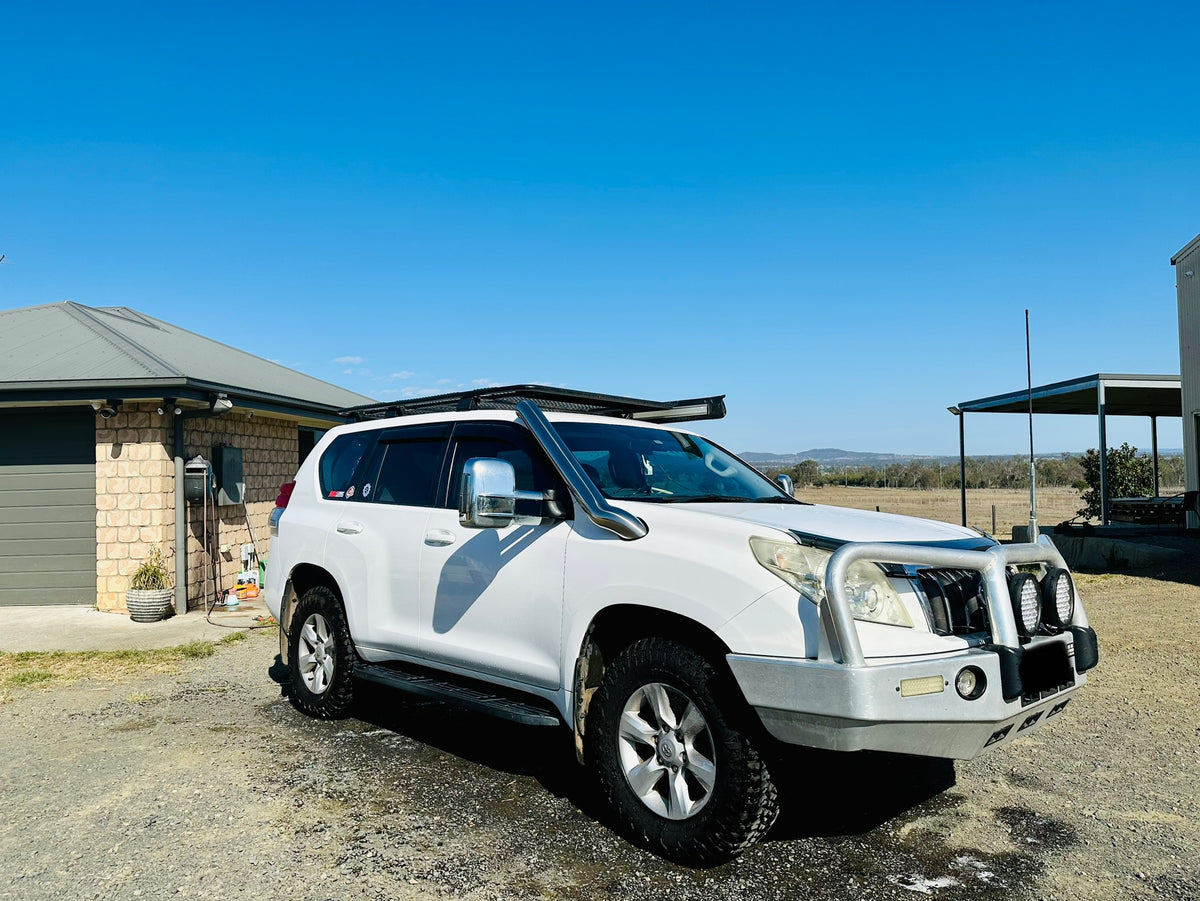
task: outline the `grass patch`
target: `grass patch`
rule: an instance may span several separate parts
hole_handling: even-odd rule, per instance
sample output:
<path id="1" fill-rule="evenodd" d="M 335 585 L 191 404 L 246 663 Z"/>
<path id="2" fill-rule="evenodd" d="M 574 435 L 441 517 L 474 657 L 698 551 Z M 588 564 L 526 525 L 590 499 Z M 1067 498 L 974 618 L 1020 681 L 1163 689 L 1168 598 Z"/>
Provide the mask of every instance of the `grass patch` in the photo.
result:
<path id="1" fill-rule="evenodd" d="M 29 685 L 50 681 L 57 677 L 54 673 L 44 670 L 31 669 L 18 672 L 8 676 L 4 680 L 4 685 L 14 687 L 18 686 Z"/>
<path id="2" fill-rule="evenodd" d="M 60 684 L 69 683 L 81 678 L 89 678 L 113 681 L 136 675 L 177 673 L 185 662 L 210 657 L 216 653 L 217 647 L 246 639 L 247 633 L 238 631 L 224 636 L 217 642 L 197 640 L 169 648 L 144 650 L 21 652 L 0 652 L 0 701 L 7 700 L 11 690 L 52 682 Z"/>

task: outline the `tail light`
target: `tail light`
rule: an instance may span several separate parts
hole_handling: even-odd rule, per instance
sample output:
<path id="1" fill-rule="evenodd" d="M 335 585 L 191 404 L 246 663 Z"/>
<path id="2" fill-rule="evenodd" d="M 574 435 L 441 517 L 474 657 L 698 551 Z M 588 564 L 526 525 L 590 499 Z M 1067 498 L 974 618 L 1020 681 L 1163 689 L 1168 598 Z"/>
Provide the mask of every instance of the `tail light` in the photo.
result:
<path id="1" fill-rule="evenodd" d="M 270 533 L 273 537 L 278 535 L 278 530 L 279 522 L 283 513 L 289 502 L 296 485 L 295 480 L 281 485 L 279 492 L 276 499 L 276 505 L 269 517 L 269 523 Z"/>
<path id="2" fill-rule="evenodd" d="M 296 485 L 295 480 L 282 484 L 275 502 L 277 508 L 286 508 L 289 502 Z"/>

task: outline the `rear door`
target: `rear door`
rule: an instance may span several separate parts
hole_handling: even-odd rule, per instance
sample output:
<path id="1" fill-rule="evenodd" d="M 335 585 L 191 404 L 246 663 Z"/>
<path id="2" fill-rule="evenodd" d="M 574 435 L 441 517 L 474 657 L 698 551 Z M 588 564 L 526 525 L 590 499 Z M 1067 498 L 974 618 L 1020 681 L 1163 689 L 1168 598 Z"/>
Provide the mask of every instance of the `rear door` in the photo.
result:
<path id="1" fill-rule="evenodd" d="M 404 426 L 380 430 L 374 444 L 348 484 L 330 490 L 337 496 L 325 498 L 335 510 L 334 527 L 326 544 L 326 561 L 331 573 L 337 566 L 355 639 L 359 645 L 406 653 L 417 653 L 419 630 L 419 564 L 427 519 L 440 498 L 441 472 L 452 424 L 444 424 Z"/>
<path id="2" fill-rule="evenodd" d="M 426 520 L 421 560 L 421 655 L 434 661 L 553 689 L 561 686 L 560 655 L 565 549 L 570 523 L 548 519 L 537 525 L 515 525 L 500 529 L 466 529 L 458 523 L 458 497 L 464 462 L 473 457 L 501 458 L 515 465 L 518 489 L 543 491 L 554 487 L 563 498 L 567 493 L 525 428 L 507 422 L 468 422 L 455 425 L 443 502 Z M 521 502 L 533 506 L 519 512 L 540 512 L 538 502 Z"/>

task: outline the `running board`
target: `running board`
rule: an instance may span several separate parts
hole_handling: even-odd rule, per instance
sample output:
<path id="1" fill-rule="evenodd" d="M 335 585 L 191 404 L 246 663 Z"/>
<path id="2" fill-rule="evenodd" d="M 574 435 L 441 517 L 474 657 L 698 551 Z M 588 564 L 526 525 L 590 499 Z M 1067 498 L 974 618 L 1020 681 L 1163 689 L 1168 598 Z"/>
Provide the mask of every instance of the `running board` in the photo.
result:
<path id="1" fill-rule="evenodd" d="M 562 724 L 561 718 L 536 704 L 473 687 L 462 683 L 443 680 L 431 675 L 358 661 L 353 669 L 355 677 L 427 698 L 451 703 L 461 707 L 527 725 L 546 726 L 558 726 Z"/>

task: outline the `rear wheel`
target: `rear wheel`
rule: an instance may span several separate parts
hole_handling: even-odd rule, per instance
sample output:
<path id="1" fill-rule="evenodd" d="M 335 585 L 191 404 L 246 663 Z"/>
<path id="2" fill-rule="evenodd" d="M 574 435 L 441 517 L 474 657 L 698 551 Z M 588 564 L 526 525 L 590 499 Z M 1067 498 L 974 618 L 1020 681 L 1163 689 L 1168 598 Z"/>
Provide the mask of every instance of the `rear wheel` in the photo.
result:
<path id="1" fill-rule="evenodd" d="M 351 704 L 353 692 L 353 669 L 355 655 L 341 602 L 330 589 L 320 586 L 309 590 L 300 599 L 293 615 L 291 633 L 289 637 L 289 660 L 291 665 L 292 703 L 301 711 L 316 718 L 332 719 L 344 716 Z"/>
<path id="2" fill-rule="evenodd" d="M 777 793 L 762 759 L 747 734 L 748 710 L 732 682 L 692 649 L 669 640 L 654 638 L 636 642 L 619 655 L 606 672 L 588 711 L 585 735 L 588 759 L 597 767 L 606 794 L 622 827 L 636 843 L 677 862 L 693 866 L 710 866 L 729 860 L 766 834 L 778 814 Z"/>

